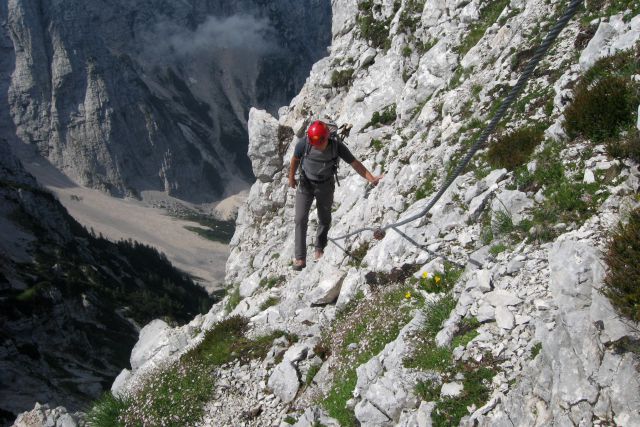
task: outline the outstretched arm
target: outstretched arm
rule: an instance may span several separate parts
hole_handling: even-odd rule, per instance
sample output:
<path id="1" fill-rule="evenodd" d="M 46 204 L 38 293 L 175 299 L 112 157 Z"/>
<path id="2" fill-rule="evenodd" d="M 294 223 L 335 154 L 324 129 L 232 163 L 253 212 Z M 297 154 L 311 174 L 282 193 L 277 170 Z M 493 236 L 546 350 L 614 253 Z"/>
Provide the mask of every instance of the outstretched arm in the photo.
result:
<path id="1" fill-rule="evenodd" d="M 295 174 L 297 169 L 300 162 L 300 159 L 298 158 L 294 155 L 291 160 L 288 179 L 290 187 L 295 189 L 297 185 L 296 179 L 295 178 Z"/>
<path id="2" fill-rule="evenodd" d="M 383 175 L 376 176 L 372 175 L 360 161 L 355 160 L 350 164 L 355 171 L 373 185 L 376 186 L 380 180 L 385 176 Z"/>

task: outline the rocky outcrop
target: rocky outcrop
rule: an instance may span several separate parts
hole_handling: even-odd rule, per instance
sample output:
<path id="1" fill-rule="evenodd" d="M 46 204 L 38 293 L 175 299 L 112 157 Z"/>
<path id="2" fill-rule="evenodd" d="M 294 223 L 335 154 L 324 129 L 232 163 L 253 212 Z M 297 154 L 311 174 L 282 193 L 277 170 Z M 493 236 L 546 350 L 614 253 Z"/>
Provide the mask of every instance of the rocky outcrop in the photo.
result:
<path id="1" fill-rule="evenodd" d="M 328 0 L 303 6 L 296 2 L 283 0 L 266 5 L 250 0 L 233 3 L 188 1 L 168 7 L 159 1 L 101 3 L 71 0 L 44 4 L 28 0 L 16 0 L 3 7 L 2 42 L 8 56 L 3 57 L 1 80 L 8 85 L 6 103 L 0 106 L 3 119 L 10 119 L 12 126 L 2 126 L 14 143 L 34 144 L 37 151 L 63 172 L 80 184 L 103 190 L 118 196 L 139 196 L 143 190 L 159 190 L 192 201 L 210 201 L 247 184 L 252 179 L 251 168 L 246 156 L 247 144 L 246 120 L 250 104 L 274 111 L 293 96 L 303 83 L 311 63 L 323 56 L 329 40 L 330 10 Z M 313 16 L 313 26 L 298 25 Z"/>
<path id="2" fill-rule="evenodd" d="M 0 323 L 2 330 L 0 345 L 0 424 L 5 425 L 19 413 L 33 407 L 34 402 L 46 402 L 51 405 L 63 405 L 71 411 L 84 409 L 88 402 L 100 396 L 122 369 L 128 366 L 130 353 L 138 337 L 137 322 L 145 324 L 159 313 L 142 315 L 147 309 L 143 294 L 152 295 L 160 290 L 151 278 L 169 264 L 157 252 L 121 242 L 120 245 L 95 237 L 73 220 L 50 192 L 42 189 L 22 167 L 5 140 L 0 140 L 0 292 Z M 175 312 L 176 320 L 192 318 L 198 311 L 193 308 L 208 299 L 206 293 L 170 266 L 165 272 L 167 282 L 162 294 L 174 286 L 180 291 L 172 297 L 181 307 Z M 53 425 L 73 426 L 68 416 L 58 409 L 46 412 L 38 406 L 30 415 L 23 417 L 23 425 L 39 425 L 32 419 L 53 420 Z M 167 342 L 162 344 L 166 354 L 179 338 L 165 323 Z M 155 305 L 163 296 L 156 294 Z M 174 310 L 165 305 L 164 313 Z M 130 306 L 135 298 L 137 307 Z"/>
<path id="3" fill-rule="evenodd" d="M 583 219 L 551 225 L 548 230 L 524 226 L 548 195 L 542 189 L 517 186 L 515 172 L 492 168 L 476 158 L 425 216 L 375 238 L 370 230 L 327 246 L 323 258 L 298 273 L 289 268 L 293 252 L 293 192 L 287 188 L 288 159 L 292 156 L 293 143 L 284 150 L 280 170 L 260 151 L 264 144 L 273 153 L 276 124 L 297 129 L 306 116 L 323 116 L 354 125 L 346 143 L 374 174 L 386 173 L 375 189 L 345 165 L 340 166 L 333 213 L 332 237 L 409 218 L 423 211 L 430 198 L 462 156 L 469 142 L 488 120 L 505 91 L 515 83 L 535 33 L 552 23 L 558 6 L 541 1 L 509 1 L 494 22 L 484 22 L 486 2 L 418 2 L 373 1 L 363 8 L 355 1 L 334 2 L 334 22 L 331 55 L 315 64 L 301 93 L 274 118 L 256 111 L 252 119 L 271 130 L 266 137 L 257 132 L 250 142 L 255 172 L 264 175 L 252 188 L 246 204 L 240 210 L 227 269 L 227 282 L 236 285 L 242 300 L 226 313 L 227 298 L 191 325 L 204 331 L 224 317 L 239 315 L 249 318 L 250 337 L 280 330 L 298 336 L 298 344 L 275 339 L 265 360 L 219 367 L 213 375 L 222 378 L 201 424 L 235 425 L 241 410 L 250 415 L 241 421 L 250 426 L 275 424 L 304 426 L 340 424 L 318 406 L 341 375 L 336 354 L 320 361 L 318 342 L 345 318 L 340 315 L 351 303 L 364 304 L 382 285 L 375 278 L 394 275 L 403 265 L 416 266 L 416 280 L 444 269 L 445 261 L 463 270 L 451 293 L 456 304 L 432 338 L 437 346 L 451 346 L 451 363 L 465 367 L 484 363 L 492 370 L 491 379 L 482 381 L 489 394 L 483 403 L 464 406 L 460 424 L 493 426 L 578 425 L 637 425 L 640 414 L 636 355 L 615 351 L 620 337 L 638 340 L 637 327 L 620 322 L 599 291 L 604 273 L 601 256 L 611 229 L 628 210 L 638 208 L 639 166 L 626 158 L 615 163 L 607 158 L 605 147 L 588 141 L 564 141 L 562 114 L 581 71 L 575 41 L 584 29 L 575 20 L 569 24 L 522 95 L 527 101 L 517 105 L 506 126 L 516 129 L 534 122 L 547 124 L 546 135 L 554 139 L 554 156 L 566 169 L 567 177 L 583 184 L 585 175 L 599 183 L 601 200 Z M 438 418 L 442 400 L 456 401 L 464 396 L 468 371 L 447 372 L 408 368 L 404 360 L 414 349 L 414 336 L 424 326 L 429 304 L 409 313 L 407 324 L 377 353 L 355 363 L 355 383 L 340 382 L 349 392 L 339 401 L 355 423 L 371 426 L 430 426 Z M 606 55 L 620 37 L 639 38 L 631 29 L 639 17 L 627 16 L 621 22 L 629 26 L 597 49 L 589 43 L 593 56 Z M 370 13 L 388 34 L 388 40 L 365 40 L 362 15 Z M 417 287 L 405 294 L 402 307 L 411 308 L 413 292 L 434 303 L 438 298 Z M 442 387 L 423 401 L 415 389 L 422 380 Z M 463 327 L 471 322 L 476 333 L 467 341 L 455 340 Z M 349 69 L 351 80 L 341 87 L 330 76 Z M 520 226 L 512 236 L 498 236 L 500 220 L 508 226 Z M 472 27 L 485 29 L 479 41 L 466 41 Z M 602 180 L 598 167 L 618 173 L 613 181 Z M 346 344 L 346 353 L 368 345 L 365 340 Z M 396 114 L 384 124 L 379 119 L 395 107 Z M 557 236 L 547 243 L 539 235 L 547 230 Z M 312 214 L 309 230 L 310 244 L 317 224 Z M 529 173 L 546 165 L 531 163 L 524 165 Z M 606 18 L 599 25 L 618 22 L 620 17 Z M 484 231 L 497 232 L 490 244 Z M 317 370 L 314 378 L 302 384 L 308 373 Z M 185 348 L 198 344 L 200 333 Z M 279 301 L 263 309 L 265 301 Z M 344 251 L 360 254 L 356 260 Z M 278 277 L 276 287 L 266 284 Z"/>

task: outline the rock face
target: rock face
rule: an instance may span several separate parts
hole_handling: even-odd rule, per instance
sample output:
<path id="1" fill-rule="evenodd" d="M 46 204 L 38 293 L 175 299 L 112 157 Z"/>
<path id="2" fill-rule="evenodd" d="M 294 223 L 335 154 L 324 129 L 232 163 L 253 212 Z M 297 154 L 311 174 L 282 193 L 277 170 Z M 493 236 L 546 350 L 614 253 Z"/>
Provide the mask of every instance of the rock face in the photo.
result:
<path id="1" fill-rule="evenodd" d="M 14 142 L 34 145 L 39 153 L 78 183 L 119 195 L 137 196 L 142 190 L 160 190 L 181 198 L 197 201 L 212 200 L 252 179 L 250 164 L 246 158 L 247 136 L 246 121 L 250 104 L 274 111 L 293 96 L 303 83 L 311 63 L 325 54 L 331 17 L 329 1 L 298 2 L 283 0 L 266 4 L 251 0 L 229 3 L 222 1 L 205 2 L 191 1 L 167 5 L 163 1 L 149 0 L 137 3 L 66 0 L 39 4 L 30 0 L 16 0 L 2 4 L 1 44 L 3 55 L 0 72 L 3 90 L 0 116 L 11 125 L 3 125 L 5 136 Z M 313 18 L 314 26 L 299 25 Z"/>
<path id="2" fill-rule="evenodd" d="M 640 418 L 638 359 L 631 352 L 616 352 L 618 339 L 638 340 L 637 327 L 622 324 L 598 290 L 604 277 L 602 254 L 611 229 L 627 210 L 638 208 L 639 166 L 626 158 L 614 169 L 602 144 L 562 140 L 562 113 L 582 70 L 575 47 L 587 44 L 579 20 L 572 20 L 532 78 L 507 124 L 515 129 L 537 123 L 554 123 L 545 131 L 558 147 L 557 160 L 566 167 L 566 178 L 582 183 L 585 168 L 598 170 L 598 166 L 620 172 L 610 183 L 594 173 L 603 200 L 585 217 L 568 224 L 552 224 L 556 238 L 545 242 L 534 228 L 503 235 L 494 225 L 497 212 L 507 212 L 511 226 L 527 224 L 549 195 L 542 189 L 519 186 L 515 172 L 492 168 L 476 158 L 423 217 L 388 232 L 377 241 L 370 229 L 409 218 L 423 211 L 448 172 L 462 156 L 474 134 L 487 123 L 498 100 L 518 78 L 533 37 L 557 15 L 556 4 L 540 0 L 507 2 L 495 22 L 485 22 L 487 1 L 334 1 L 331 55 L 317 62 L 301 92 L 275 117 L 254 110 L 249 127 L 267 128 L 250 141 L 254 171 L 259 177 L 239 214 L 227 270 L 227 282 L 236 286 L 243 299 L 227 314 L 227 297 L 190 325 L 204 331 L 226 316 L 247 316 L 253 337 L 281 329 L 298 337 L 296 345 L 275 338 L 265 359 L 222 366 L 213 373 L 217 383 L 214 398 L 207 405 L 203 425 L 237 425 L 240 411 L 250 411 L 245 425 L 338 425 L 320 406 L 341 371 L 335 367 L 336 354 L 322 362 L 317 344 L 337 323 L 346 321 L 341 310 L 375 294 L 380 274 L 390 277 L 407 265 L 430 278 L 449 261 L 463 270 L 451 293 L 456 305 L 433 334 L 434 344 L 450 347 L 452 362 L 466 367 L 484 363 L 496 373 L 482 383 L 490 392 L 483 403 L 464 406 L 460 425 L 505 426 L 580 425 L 637 425 Z M 330 236 L 335 238 L 366 226 L 369 230 L 327 246 L 323 258 L 299 272 L 292 272 L 294 193 L 287 186 L 288 161 L 293 153 L 293 136 L 282 147 L 282 159 L 272 161 L 275 143 L 269 140 L 281 126 L 296 129 L 307 116 L 327 117 L 354 125 L 345 143 L 373 174 L 386 173 L 377 187 L 371 187 L 349 167 L 340 166 Z M 442 405 L 466 396 L 468 371 L 421 370 L 404 366 L 429 315 L 423 309 L 410 311 L 398 335 L 385 340 L 384 348 L 351 366 L 351 383 L 339 402 L 356 424 L 367 426 L 430 426 L 441 420 Z M 640 36 L 633 30 L 639 16 L 604 17 L 597 25 L 620 25 L 589 53 L 594 57 L 606 56 L 611 46 L 636 42 Z M 425 401 L 415 391 L 420 381 L 442 386 Z M 375 19 L 386 38 L 366 40 L 369 19 Z M 459 334 L 472 323 L 476 332 L 467 342 Z M 310 246 L 318 222 L 311 214 L 308 242 Z M 411 287 L 433 303 L 442 297 Z M 350 342 L 343 351 L 353 351 L 368 343 Z M 467 37 L 479 28 L 484 30 L 479 41 Z M 301 382 L 313 368 L 318 373 L 303 386 Z M 543 164 L 523 164 L 530 173 Z M 489 244 L 484 229 L 497 233 Z M 346 83 L 339 80 L 342 71 L 351 76 Z M 355 261 L 344 249 L 362 255 Z M 136 378 L 122 381 L 128 390 Z M 197 345 L 200 334 L 185 346 Z M 279 285 L 267 285 L 275 277 Z"/>
<path id="3" fill-rule="evenodd" d="M 0 139 L 0 323 L 3 327 L 0 344 L 0 424 L 5 425 L 20 412 L 32 408 L 36 401 L 56 405 L 64 405 L 71 411 L 84 409 L 88 402 L 100 396 L 121 370 L 129 365 L 129 354 L 139 336 L 134 320 L 146 322 L 127 306 L 139 292 L 155 292 L 147 283 L 150 277 L 144 273 L 146 267 L 122 246 L 96 238 L 77 224 L 51 194 L 39 187 L 34 178 L 25 171 L 5 140 Z M 30 425 L 28 420 L 39 417 L 46 421 L 51 417 L 53 425 L 76 426 L 67 418 L 71 416 L 56 410 L 46 413 L 38 408 L 31 415 L 23 417 L 22 425 Z M 166 341 L 162 343 L 165 355 L 186 339 L 167 326 Z M 181 302 L 185 308 L 193 303 L 200 304 L 191 298 L 198 293 L 206 299 L 206 292 L 194 286 L 187 293 L 196 293 Z M 183 321 L 197 313 L 192 307 L 179 315 Z M 119 291 L 129 295 L 127 303 L 115 302 Z M 146 262 L 161 258 L 146 252 Z M 188 282 L 180 282 L 183 294 Z M 145 302 L 136 297 L 138 306 L 144 306 Z M 154 343 L 160 334 L 154 334 Z"/>

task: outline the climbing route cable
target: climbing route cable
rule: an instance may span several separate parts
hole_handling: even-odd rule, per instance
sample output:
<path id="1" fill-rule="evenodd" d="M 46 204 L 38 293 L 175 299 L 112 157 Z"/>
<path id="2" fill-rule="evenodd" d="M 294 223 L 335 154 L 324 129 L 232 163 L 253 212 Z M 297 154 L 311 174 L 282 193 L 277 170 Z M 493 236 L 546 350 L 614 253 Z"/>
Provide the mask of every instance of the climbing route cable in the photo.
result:
<path id="1" fill-rule="evenodd" d="M 378 228 L 364 227 L 338 237 L 329 237 L 330 241 L 340 247 L 336 242 L 366 231 L 371 231 L 375 233 L 380 233 L 389 228 L 399 232 L 398 227 L 414 221 L 425 216 L 437 202 L 468 164 L 477 151 L 485 144 L 488 138 L 494 131 L 508 109 L 518 96 L 530 78 L 541 59 L 545 56 L 549 48 L 566 25 L 576 12 L 583 0 L 572 0 L 565 12 L 549 32 L 528 63 L 525 69 L 515 85 L 502 102 L 494 117 L 467 152 L 465 156 L 459 163 L 455 169 L 448 177 L 439 190 L 422 211 L 401 221 L 385 225 Z M 399 233 L 406 238 L 405 233 Z"/>

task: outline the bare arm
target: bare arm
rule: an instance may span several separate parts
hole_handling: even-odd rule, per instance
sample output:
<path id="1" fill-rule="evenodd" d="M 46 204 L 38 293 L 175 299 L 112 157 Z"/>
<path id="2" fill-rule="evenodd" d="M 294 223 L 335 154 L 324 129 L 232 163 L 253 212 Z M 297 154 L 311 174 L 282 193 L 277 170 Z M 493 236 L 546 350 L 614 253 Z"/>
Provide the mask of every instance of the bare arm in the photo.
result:
<path id="1" fill-rule="evenodd" d="M 355 159 L 350 165 L 358 174 L 364 178 L 370 183 L 375 186 L 378 184 L 379 180 L 385 176 L 383 175 L 375 176 L 371 174 L 361 162 Z"/>
<path id="2" fill-rule="evenodd" d="M 295 189 L 297 185 L 297 182 L 295 178 L 295 174 L 301 160 L 294 155 L 291 160 L 288 179 L 290 187 Z"/>

